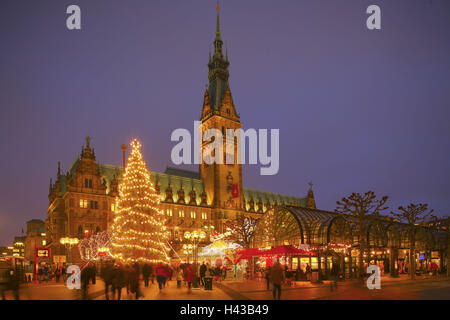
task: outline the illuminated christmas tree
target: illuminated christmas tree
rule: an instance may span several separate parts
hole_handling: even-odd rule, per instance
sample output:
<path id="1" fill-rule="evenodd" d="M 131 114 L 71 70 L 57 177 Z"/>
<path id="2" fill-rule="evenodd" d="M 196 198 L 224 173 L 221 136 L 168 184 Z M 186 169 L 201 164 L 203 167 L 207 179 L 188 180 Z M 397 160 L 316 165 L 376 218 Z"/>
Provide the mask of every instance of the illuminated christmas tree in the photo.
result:
<path id="1" fill-rule="evenodd" d="M 168 235 L 165 225 L 165 217 L 162 210 L 159 209 L 160 199 L 150 180 L 150 173 L 147 168 L 140 149 L 141 145 L 135 138 L 131 143 L 132 150 L 122 179 L 119 184 L 119 196 L 116 200 L 116 208 L 114 220 L 112 227 L 112 257 L 126 263 L 135 262 L 167 262 L 168 259 L 166 245 Z"/>

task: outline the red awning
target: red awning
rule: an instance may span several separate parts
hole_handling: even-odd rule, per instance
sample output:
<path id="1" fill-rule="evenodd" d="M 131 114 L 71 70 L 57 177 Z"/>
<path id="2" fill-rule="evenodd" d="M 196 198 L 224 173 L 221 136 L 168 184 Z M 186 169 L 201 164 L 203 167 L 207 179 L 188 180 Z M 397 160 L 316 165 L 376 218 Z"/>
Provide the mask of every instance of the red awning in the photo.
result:
<path id="1" fill-rule="evenodd" d="M 257 248 L 251 248 L 249 249 L 236 249 L 236 253 L 238 257 L 239 255 L 239 260 L 242 259 L 249 259 L 254 256 L 260 256 L 265 252 Z"/>
<path id="2" fill-rule="evenodd" d="M 254 256 L 294 256 L 292 255 L 305 256 L 316 255 L 315 253 L 301 249 L 288 245 L 283 245 L 267 250 L 262 250 L 257 248 L 245 249 L 237 249 L 236 253 L 239 260 L 244 259 L 250 259 Z"/>
<path id="3" fill-rule="evenodd" d="M 297 248 L 289 245 L 282 245 L 263 252 L 264 257 L 265 256 L 284 256 L 301 255 L 305 256 L 316 255 L 315 253 Z"/>

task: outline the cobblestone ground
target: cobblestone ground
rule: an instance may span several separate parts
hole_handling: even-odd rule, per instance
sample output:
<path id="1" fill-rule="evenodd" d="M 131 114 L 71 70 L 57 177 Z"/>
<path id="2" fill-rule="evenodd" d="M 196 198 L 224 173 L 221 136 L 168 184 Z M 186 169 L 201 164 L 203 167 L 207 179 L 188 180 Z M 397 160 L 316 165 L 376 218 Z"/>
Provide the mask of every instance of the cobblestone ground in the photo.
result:
<path id="1" fill-rule="evenodd" d="M 446 278 L 435 278 L 431 277 L 414 280 L 409 280 L 406 275 L 399 278 L 381 277 L 381 290 L 369 290 L 365 284 L 357 281 L 346 280 L 338 282 L 338 288 L 332 291 L 330 287 L 330 281 L 325 281 L 320 284 L 313 284 L 309 282 L 301 282 L 291 286 L 283 286 L 282 295 L 281 300 L 313 300 L 318 299 L 333 300 L 337 299 L 352 300 L 388 300 L 395 299 L 399 300 L 414 299 L 450 299 L 450 279 Z M 272 291 L 267 289 L 266 282 L 254 280 L 243 282 L 223 282 L 231 292 L 231 296 L 235 293 L 252 300 L 265 300 L 272 299 Z"/>
<path id="2" fill-rule="evenodd" d="M 291 286 L 283 286 L 282 300 L 303 300 L 318 299 L 333 300 L 337 299 L 360 300 L 413 299 L 450 299 L 450 278 L 421 278 L 413 281 L 404 276 L 397 278 L 382 277 L 380 290 L 369 290 L 363 283 L 348 280 L 338 283 L 338 289 L 331 291 L 329 282 L 325 281 L 319 285 L 308 282 L 301 282 Z M 156 284 L 151 284 L 146 288 L 141 282 L 141 288 L 144 295 L 144 300 L 241 300 L 267 300 L 272 299 L 272 290 L 266 290 L 266 282 L 257 280 L 250 280 L 240 282 L 226 281 L 214 283 L 212 292 L 201 289 L 193 289 L 189 291 L 184 285 L 178 289 L 175 281 L 169 281 L 167 286 L 160 292 Z M 20 291 L 20 300 L 72 300 L 81 298 L 80 291 L 67 289 L 63 283 L 48 282 L 48 283 L 22 285 Z M 103 280 L 98 280 L 96 284 L 89 286 L 89 298 L 95 300 L 105 300 Z M 123 289 L 122 294 L 122 299 L 133 299 L 134 297 Z M 6 295 L 6 299 L 13 299 L 12 292 L 8 291 Z"/>

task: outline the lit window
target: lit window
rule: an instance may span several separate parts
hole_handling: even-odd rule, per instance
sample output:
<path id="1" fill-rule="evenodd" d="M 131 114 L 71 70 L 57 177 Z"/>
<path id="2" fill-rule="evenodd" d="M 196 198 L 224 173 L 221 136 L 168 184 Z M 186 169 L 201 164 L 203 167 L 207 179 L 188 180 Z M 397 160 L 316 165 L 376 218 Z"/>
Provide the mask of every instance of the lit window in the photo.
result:
<path id="1" fill-rule="evenodd" d="M 202 212 L 202 219 L 205 220 L 207 219 L 207 213 L 206 212 Z"/>
<path id="2" fill-rule="evenodd" d="M 195 211 L 191 211 L 190 216 L 192 219 L 196 219 L 196 212 Z"/>
<path id="3" fill-rule="evenodd" d="M 80 208 L 87 208 L 88 206 L 88 201 L 84 199 L 80 199 Z"/>
<path id="4" fill-rule="evenodd" d="M 45 246 L 46 244 L 46 240 L 42 240 L 42 245 Z"/>
<path id="5" fill-rule="evenodd" d="M 167 216 L 173 216 L 173 214 L 172 209 L 168 209 L 166 210 Z"/>
<path id="6" fill-rule="evenodd" d="M 111 205 L 111 211 L 114 212 L 115 212 L 115 205 L 113 202 Z"/>
<path id="7" fill-rule="evenodd" d="M 185 217 L 185 215 L 183 210 L 179 210 L 179 217 L 181 218 Z"/>

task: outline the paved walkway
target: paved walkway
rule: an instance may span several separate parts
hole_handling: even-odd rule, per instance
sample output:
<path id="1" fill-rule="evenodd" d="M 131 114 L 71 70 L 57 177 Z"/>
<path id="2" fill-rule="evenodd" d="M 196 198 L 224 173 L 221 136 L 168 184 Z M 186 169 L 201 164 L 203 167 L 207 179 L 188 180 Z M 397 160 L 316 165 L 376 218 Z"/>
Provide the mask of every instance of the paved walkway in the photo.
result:
<path id="1" fill-rule="evenodd" d="M 450 299 L 450 279 L 445 277 L 419 277 L 415 280 L 410 280 L 408 276 L 403 275 L 398 278 L 392 278 L 388 276 L 382 276 L 381 283 L 381 290 L 368 290 L 364 282 L 354 280 L 338 281 L 338 290 L 331 291 L 330 285 L 330 281 L 323 281 L 322 283 L 298 282 L 291 286 L 283 285 L 282 300 L 289 300 L 320 299 L 346 299 L 355 300 L 378 299 L 427 299 L 430 297 L 441 299 Z M 248 280 L 239 282 L 222 282 L 221 285 L 226 287 L 229 295 L 236 299 L 238 296 L 242 299 L 252 299 L 265 300 L 272 299 L 272 291 L 267 289 L 265 281 L 259 280 Z"/>
<path id="2" fill-rule="evenodd" d="M 283 285 L 282 300 L 322 299 L 349 299 L 353 300 L 362 299 L 450 299 L 450 278 L 425 276 L 420 277 L 416 280 L 410 280 L 407 275 L 403 275 L 398 278 L 392 278 L 388 276 L 382 276 L 381 283 L 382 290 L 368 290 L 364 283 L 354 280 L 350 280 L 338 282 L 338 290 L 331 292 L 329 280 L 322 283 L 299 282 L 292 286 Z M 160 292 L 156 284 L 151 284 L 146 289 L 141 281 L 141 287 L 145 300 L 252 300 L 256 299 L 265 300 L 272 299 L 272 290 L 266 290 L 266 281 L 247 280 L 245 281 L 228 281 L 214 282 L 212 291 L 207 291 L 203 289 L 193 289 L 189 292 L 186 286 L 176 288 L 176 281 L 169 281 L 167 286 Z M 81 298 L 79 290 L 68 290 L 63 282 L 57 283 L 53 282 L 21 285 L 20 294 L 20 300 L 72 300 Z M 95 285 L 89 285 L 89 295 L 91 299 L 100 300 L 105 299 L 104 292 L 104 282 L 99 278 Z M 122 299 L 133 299 L 132 295 L 126 295 L 126 289 L 122 290 Z M 12 299 L 12 292 L 8 291 L 6 295 L 6 299 Z"/>
<path id="3" fill-rule="evenodd" d="M 165 288 L 160 291 L 156 282 L 153 285 L 150 281 L 149 287 L 145 287 L 142 281 L 140 287 L 144 297 L 140 299 L 147 300 L 230 300 L 233 298 L 223 290 L 213 285 L 213 290 L 195 289 L 188 290 L 187 286 L 183 285 L 178 289 L 177 286 L 176 281 L 168 281 Z M 94 293 L 91 295 L 94 300 L 105 300 L 105 295 L 103 294 L 104 286 L 102 286 L 102 291 L 99 293 Z M 126 293 L 125 287 L 122 291 L 122 295 L 121 299 L 127 300 L 131 300 L 135 299 L 134 295 Z M 100 281 L 103 285 L 104 282 Z"/>

